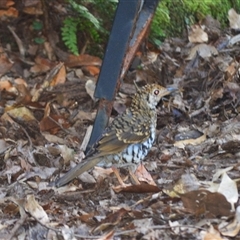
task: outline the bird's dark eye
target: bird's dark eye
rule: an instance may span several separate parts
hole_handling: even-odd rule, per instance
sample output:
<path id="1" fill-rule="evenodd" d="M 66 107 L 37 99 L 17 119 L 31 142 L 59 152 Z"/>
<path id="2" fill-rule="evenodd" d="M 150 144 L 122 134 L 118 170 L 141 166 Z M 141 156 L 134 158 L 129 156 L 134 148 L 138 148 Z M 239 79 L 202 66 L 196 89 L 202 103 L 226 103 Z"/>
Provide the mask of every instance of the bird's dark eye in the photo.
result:
<path id="1" fill-rule="evenodd" d="M 159 90 L 155 90 L 154 93 L 156 95 L 160 94 L 159 93 Z"/>

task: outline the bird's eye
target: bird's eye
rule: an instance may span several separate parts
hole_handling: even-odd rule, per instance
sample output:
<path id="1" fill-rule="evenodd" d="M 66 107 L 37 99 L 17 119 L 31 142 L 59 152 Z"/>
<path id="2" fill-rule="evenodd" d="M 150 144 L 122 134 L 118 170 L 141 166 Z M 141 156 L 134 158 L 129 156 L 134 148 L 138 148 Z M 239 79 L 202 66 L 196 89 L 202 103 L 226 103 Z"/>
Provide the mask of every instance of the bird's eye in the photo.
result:
<path id="1" fill-rule="evenodd" d="M 159 90 L 155 90 L 154 93 L 156 95 L 160 94 L 159 93 Z"/>

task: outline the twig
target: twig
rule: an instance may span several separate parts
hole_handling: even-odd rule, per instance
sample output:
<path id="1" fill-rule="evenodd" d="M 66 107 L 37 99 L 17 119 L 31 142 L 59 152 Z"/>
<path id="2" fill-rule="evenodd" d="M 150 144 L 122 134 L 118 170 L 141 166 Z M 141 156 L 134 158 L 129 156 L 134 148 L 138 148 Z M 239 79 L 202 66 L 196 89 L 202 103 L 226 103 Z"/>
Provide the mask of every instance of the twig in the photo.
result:
<path id="1" fill-rule="evenodd" d="M 12 27 L 8 26 L 8 28 L 13 35 L 18 46 L 20 54 L 22 57 L 25 57 L 25 49 L 21 40 L 17 35 L 13 29 Z"/>

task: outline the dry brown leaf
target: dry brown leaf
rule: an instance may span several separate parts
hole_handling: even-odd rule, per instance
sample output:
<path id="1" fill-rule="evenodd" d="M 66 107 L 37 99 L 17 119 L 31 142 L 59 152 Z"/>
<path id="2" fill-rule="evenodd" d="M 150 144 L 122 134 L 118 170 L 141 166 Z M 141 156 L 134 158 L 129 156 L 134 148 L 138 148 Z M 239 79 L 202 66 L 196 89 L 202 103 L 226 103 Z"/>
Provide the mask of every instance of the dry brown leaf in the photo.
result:
<path id="1" fill-rule="evenodd" d="M 44 47 L 47 53 L 48 59 L 52 61 L 56 60 L 55 57 L 54 50 L 51 45 L 51 44 L 47 41 L 44 42 Z"/>
<path id="2" fill-rule="evenodd" d="M 185 146 L 189 144 L 192 145 L 196 145 L 200 144 L 206 140 L 206 135 L 204 134 L 198 138 L 194 139 L 188 139 L 180 141 L 176 141 L 174 144 L 175 147 L 181 148 L 185 148 Z"/>
<path id="3" fill-rule="evenodd" d="M 52 62 L 47 59 L 43 58 L 39 56 L 38 55 L 35 59 L 35 63 L 37 63 L 32 67 L 31 67 L 30 71 L 33 73 L 38 73 L 42 72 L 42 73 L 47 71 L 54 67 L 56 64 Z"/>
<path id="4" fill-rule="evenodd" d="M 4 51 L 0 46 L 0 76 L 4 75 L 6 73 L 12 68 L 13 64 L 13 62 L 8 58 L 7 53 L 6 55 Z"/>
<path id="5" fill-rule="evenodd" d="M 122 192 L 137 193 L 156 193 L 162 190 L 159 187 L 142 182 L 139 183 L 141 184 L 135 185 L 130 184 L 126 184 L 123 186 L 121 185 L 112 187 L 115 192 L 118 193 Z"/>
<path id="6" fill-rule="evenodd" d="M 221 234 L 225 236 L 234 237 L 239 233 L 240 229 L 240 206 L 238 206 L 236 210 L 235 216 L 234 220 L 230 223 L 222 222 L 218 227 Z"/>
<path id="7" fill-rule="evenodd" d="M 101 66 L 102 62 L 102 60 L 100 58 L 85 54 L 81 54 L 83 55 L 77 55 L 79 56 L 73 55 L 69 55 L 67 60 L 65 62 L 66 66 L 72 68 L 72 67 L 85 66 Z"/>
<path id="8" fill-rule="evenodd" d="M 34 196 L 35 195 L 28 195 L 25 204 L 25 210 L 29 213 L 36 219 L 43 224 L 50 222 L 48 216 L 44 210 L 39 204 L 36 200 Z"/>
<path id="9" fill-rule="evenodd" d="M 20 107 L 18 108 L 14 108 L 7 111 L 7 113 L 3 114 L 1 118 L 3 120 L 5 118 L 5 114 L 6 114 L 11 117 L 18 119 L 22 121 L 27 121 L 25 122 L 32 121 L 36 121 L 35 117 L 34 116 L 30 110 L 28 108 L 24 107 Z"/>
<path id="10" fill-rule="evenodd" d="M 11 83 L 8 81 L 0 81 L 0 91 L 4 91 L 2 90 L 9 91 L 12 87 L 12 83 Z"/>
<path id="11" fill-rule="evenodd" d="M 202 26 L 198 25 L 192 25 L 190 30 L 189 33 L 188 38 L 191 43 L 200 43 L 207 42 L 208 40 L 208 34 L 203 30 Z"/>
<path id="12" fill-rule="evenodd" d="M 17 9 L 12 7 L 11 7 L 6 10 L 0 10 L 0 17 L 8 17 L 17 18 L 19 13 Z"/>
<path id="13" fill-rule="evenodd" d="M 233 8 L 228 11 L 228 16 L 230 27 L 233 29 L 240 29 L 240 16 Z"/>
<path id="14" fill-rule="evenodd" d="M 11 216 L 13 216 L 19 213 L 19 206 L 13 203 L 8 203 L 6 207 L 3 209 L 2 208 L 3 213 L 7 214 Z"/>
<path id="15" fill-rule="evenodd" d="M 59 150 L 60 148 L 61 156 L 62 156 L 64 160 L 64 164 L 66 165 L 67 164 L 72 160 L 74 159 L 74 150 L 70 148 L 69 148 L 65 145 L 58 145 Z"/>
<path id="16" fill-rule="evenodd" d="M 102 235 L 99 239 L 98 237 L 98 240 L 111 240 L 115 238 L 113 238 L 114 236 L 115 231 L 111 230 L 113 231 L 111 231 L 103 236 Z"/>
<path id="17" fill-rule="evenodd" d="M 209 57 L 217 55 L 218 53 L 217 49 L 213 46 L 202 43 L 200 44 L 199 44 L 195 46 L 191 49 L 189 54 L 187 58 L 185 59 L 187 60 L 191 60 L 197 55 L 195 54 L 199 54 L 200 57 L 205 58 L 209 58 Z"/>
<path id="18" fill-rule="evenodd" d="M 93 66 L 84 66 L 83 69 L 84 70 L 90 74 L 90 75 L 95 77 L 99 75 L 100 71 L 99 67 Z"/>
<path id="19" fill-rule="evenodd" d="M 94 101 L 95 101 L 95 97 L 94 96 L 96 85 L 95 81 L 94 81 L 90 79 L 86 82 L 85 87 L 85 88 L 87 92 Z"/>
<path id="20" fill-rule="evenodd" d="M 40 122 L 39 126 L 41 131 L 47 131 L 53 134 L 57 133 L 61 128 L 68 128 L 70 125 L 68 121 L 63 116 L 54 114 L 50 114 L 49 116 L 43 118 Z"/>
<path id="21" fill-rule="evenodd" d="M 23 12 L 30 15 L 42 15 L 43 13 L 41 2 L 40 1 L 34 6 L 24 7 Z"/>
<path id="22" fill-rule="evenodd" d="M 191 191 L 196 190 L 198 190 L 200 186 L 200 184 L 198 180 L 194 174 L 190 174 L 186 173 L 187 174 L 183 174 L 179 180 L 175 183 L 172 189 L 163 189 L 163 192 L 169 196 L 173 198 L 178 197 L 179 199 L 180 195 L 180 194 L 184 194 Z"/>
<path id="23" fill-rule="evenodd" d="M 18 97 L 16 99 L 16 104 L 15 102 L 14 106 L 24 105 L 28 105 L 27 104 L 31 103 L 32 96 L 31 95 L 29 90 L 26 86 L 25 84 L 16 84 L 16 86 L 15 86 L 18 92 Z"/>
<path id="24" fill-rule="evenodd" d="M 228 216 L 228 217 L 232 215 L 231 209 L 231 205 L 227 200 L 225 196 L 217 192 L 213 193 L 209 191 L 205 190 L 195 190 L 181 195 L 181 198 L 183 202 L 184 207 L 190 212 L 198 216 L 202 214 L 210 214 L 210 217 L 215 216 Z"/>
<path id="25" fill-rule="evenodd" d="M 218 230 L 214 229 L 212 225 L 211 225 L 208 231 L 201 231 L 200 236 L 201 234 L 201 240 L 224 240 L 224 238 L 222 238 L 219 232 L 220 231 L 216 231 Z"/>
<path id="26" fill-rule="evenodd" d="M 50 84 L 50 86 L 55 86 L 59 84 L 64 84 L 66 81 L 66 69 L 64 65 L 64 63 L 58 72 L 53 78 Z"/>
<path id="27" fill-rule="evenodd" d="M 74 120 L 78 120 L 77 119 L 84 121 L 82 120 L 86 120 L 93 121 L 95 119 L 96 113 L 97 112 L 87 112 L 80 110 L 79 109 L 78 113 L 74 119 Z"/>
<path id="28" fill-rule="evenodd" d="M 236 182 L 230 178 L 226 172 L 224 172 L 222 176 L 222 179 L 218 189 L 218 192 L 222 194 L 226 197 L 227 201 L 232 204 L 232 210 L 234 210 L 234 204 L 237 202 L 238 198 L 238 190 Z"/>
<path id="29" fill-rule="evenodd" d="M 5 9 L 6 9 L 15 4 L 15 2 L 11 0 L 1 0 L 0 3 L 0 8 Z"/>
<path id="30" fill-rule="evenodd" d="M 103 221 L 101 221 L 100 225 L 94 229 L 93 228 L 93 233 L 97 233 L 97 232 L 105 230 L 111 226 L 116 226 L 121 220 L 128 212 L 126 209 L 122 208 L 117 211 L 108 215 Z"/>
<path id="31" fill-rule="evenodd" d="M 140 164 L 136 170 L 135 173 L 136 176 L 140 182 L 145 182 L 149 184 L 150 185 L 157 186 L 152 177 L 146 169 L 143 164 Z"/>

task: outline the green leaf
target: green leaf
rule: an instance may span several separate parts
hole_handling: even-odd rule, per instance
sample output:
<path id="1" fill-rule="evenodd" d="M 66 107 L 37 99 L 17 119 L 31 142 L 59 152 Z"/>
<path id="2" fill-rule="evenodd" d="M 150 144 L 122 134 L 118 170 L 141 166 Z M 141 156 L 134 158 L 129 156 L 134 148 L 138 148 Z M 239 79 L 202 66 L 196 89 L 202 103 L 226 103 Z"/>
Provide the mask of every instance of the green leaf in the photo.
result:
<path id="1" fill-rule="evenodd" d="M 38 44 L 43 44 L 45 41 L 43 38 L 39 37 L 35 38 L 34 37 L 34 42 Z"/>
<path id="2" fill-rule="evenodd" d="M 39 31 L 43 29 L 43 25 L 42 22 L 38 21 L 34 21 L 32 25 L 32 26 L 34 30 L 38 30 Z"/>

